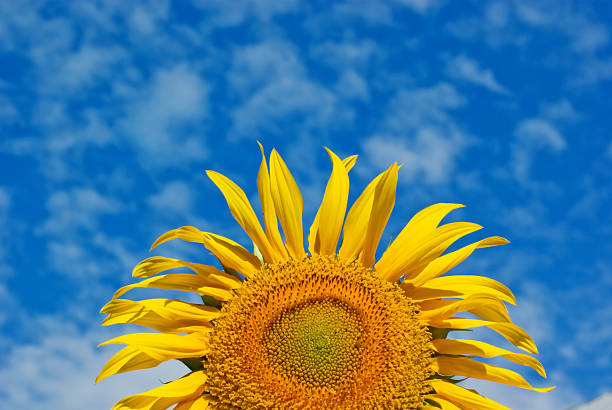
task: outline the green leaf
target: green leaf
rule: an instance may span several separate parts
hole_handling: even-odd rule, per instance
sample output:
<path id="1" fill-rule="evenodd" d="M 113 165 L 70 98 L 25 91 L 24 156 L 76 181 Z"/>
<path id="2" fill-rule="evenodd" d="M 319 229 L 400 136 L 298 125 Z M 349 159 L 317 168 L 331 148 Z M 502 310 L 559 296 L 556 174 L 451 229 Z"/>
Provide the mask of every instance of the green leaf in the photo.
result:
<path id="1" fill-rule="evenodd" d="M 180 358 L 182 359 L 177 359 L 179 360 L 184 364 L 191 370 L 193 371 L 202 370 L 203 368 L 202 362 L 202 358 Z"/>
<path id="2" fill-rule="evenodd" d="M 459 329 L 445 328 L 441 328 L 431 327 L 430 325 L 429 330 L 433 339 L 446 339 L 447 337 L 449 332 L 454 331 L 471 331 L 471 329 Z"/>
<path id="3" fill-rule="evenodd" d="M 253 247 L 254 247 L 253 253 L 260 261 L 263 266 L 265 263 L 263 256 L 260 250 L 254 242 L 253 243 Z"/>
<path id="4" fill-rule="evenodd" d="M 223 303 L 208 295 L 201 295 L 201 298 L 204 304 L 208 306 L 217 307 L 215 308 L 221 309 Z"/>

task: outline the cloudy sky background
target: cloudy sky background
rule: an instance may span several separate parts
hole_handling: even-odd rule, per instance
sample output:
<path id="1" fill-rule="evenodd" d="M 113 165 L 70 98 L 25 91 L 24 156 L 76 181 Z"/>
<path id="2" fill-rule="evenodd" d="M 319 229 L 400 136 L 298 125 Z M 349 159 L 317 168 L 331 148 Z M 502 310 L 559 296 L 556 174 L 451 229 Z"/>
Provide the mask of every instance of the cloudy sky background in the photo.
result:
<path id="1" fill-rule="evenodd" d="M 372 177 L 395 161 L 403 163 L 395 209 L 382 241 L 388 241 L 418 209 L 436 202 L 456 202 L 468 205 L 446 219 L 473 221 L 486 227 L 465 241 L 496 234 L 510 238 L 511 245 L 479 251 L 457 271 L 491 276 L 507 284 L 517 295 L 518 306 L 509 308 L 512 318 L 533 335 L 550 378 L 543 380 L 529 368 L 520 371 L 535 386 L 557 385 L 553 393 L 543 394 L 487 383 L 470 384 L 515 409 L 567 409 L 612 389 L 612 308 L 608 300 L 612 293 L 612 146 L 609 98 L 612 91 L 611 7 L 604 1 L 453 1 L 421 0 L 320 2 L 256 0 L 224 1 L 147 2 L 103 1 L 67 2 L 7 0 L 0 3 L 0 348 L 0 400 L 9 408 L 106 409 L 122 396 L 148 389 L 184 373 L 182 366 L 171 362 L 154 369 L 113 377 L 93 386 L 93 381 L 102 365 L 119 347 L 96 348 L 97 344 L 132 328 L 101 328 L 99 310 L 117 287 L 131 282 L 131 270 L 158 235 L 177 226 L 192 225 L 249 243 L 203 170 L 214 169 L 238 181 L 257 206 L 255 178 L 260 159 L 256 140 L 281 152 L 299 183 L 305 200 L 305 227 L 310 225 L 331 167 L 323 145 L 342 155 L 361 155 L 352 174 L 352 199 Z M 154 253 L 213 264 L 214 260 L 195 244 L 167 243 Z M 170 292 L 133 291 L 132 297 L 186 297 Z M 472 335 L 509 347 L 492 332 L 478 331 Z"/>

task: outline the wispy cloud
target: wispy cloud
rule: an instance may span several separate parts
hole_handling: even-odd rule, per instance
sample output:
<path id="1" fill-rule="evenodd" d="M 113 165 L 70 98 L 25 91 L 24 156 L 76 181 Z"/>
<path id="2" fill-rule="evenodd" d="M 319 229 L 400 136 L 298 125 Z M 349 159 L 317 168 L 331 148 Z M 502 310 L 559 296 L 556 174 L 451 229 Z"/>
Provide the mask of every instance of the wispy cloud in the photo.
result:
<path id="1" fill-rule="evenodd" d="M 301 125 L 297 127 L 306 130 L 313 128 L 321 131 L 332 123 L 336 125 L 350 117 L 350 112 L 341 110 L 339 102 L 335 94 L 308 77 L 307 71 L 296 53 L 286 42 L 268 41 L 257 45 L 235 50 L 232 67 L 228 76 L 231 83 L 244 99 L 244 103 L 238 105 L 231 114 L 233 124 L 231 134 L 235 138 L 255 137 L 262 132 L 278 134 L 283 130 L 282 125 L 288 121 L 296 121 Z"/>
<path id="2" fill-rule="evenodd" d="M 106 329 L 96 329 L 98 323 L 91 323 L 83 331 L 74 325 L 73 318 L 62 315 L 27 319 L 37 323 L 39 336 L 36 341 L 3 346 L 6 355 L 0 368 L 0 395 L 4 405 L 17 410 L 29 410 L 35 408 L 78 410 L 86 408 L 109 408 L 122 397 L 145 391 L 182 376 L 188 372 L 185 366 L 176 361 L 172 361 L 151 370 L 116 376 L 94 385 L 95 376 L 117 348 L 96 348 L 97 344 L 111 337 L 111 333 Z"/>
<path id="3" fill-rule="evenodd" d="M 147 200 L 150 206 L 154 208 L 160 213 L 191 214 L 194 201 L 191 188 L 183 181 L 178 180 L 176 181 L 172 181 L 164 185 L 158 193 L 151 196 Z"/>
<path id="4" fill-rule="evenodd" d="M 465 40 L 481 41 L 493 48 L 498 49 L 504 46 L 513 46 L 523 49 L 530 45 L 537 44 L 540 39 L 545 38 L 563 41 L 562 47 L 555 47 L 554 53 L 545 51 L 542 58 L 544 64 L 552 70 L 561 66 L 565 67 L 566 84 L 575 87 L 595 84 L 609 79 L 612 75 L 609 53 L 604 52 L 610 41 L 610 34 L 607 26 L 578 4 L 570 3 L 559 4 L 551 1 L 538 1 L 515 0 L 510 2 L 490 2 L 482 9 L 482 14 L 448 22 L 447 28 L 452 34 Z"/>
<path id="5" fill-rule="evenodd" d="M 509 94 L 508 90 L 498 82 L 493 73 L 490 69 L 482 68 L 477 61 L 470 58 L 462 54 L 454 57 L 448 60 L 445 71 L 447 75 L 452 78 L 468 82 L 485 88 L 493 92 L 503 94 Z"/>
<path id="6" fill-rule="evenodd" d="M 573 105 L 566 97 L 558 101 L 544 104 L 541 107 L 542 115 L 547 118 L 554 121 L 559 121 L 570 122 L 575 121 L 579 119 L 580 115 L 575 109 Z"/>
<path id="7" fill-rule="evenodd" d="M 178 165 L 186 161 L 203 159 L 207 153 L 202 136 L 203 123 L 208 115 L 208 100 L 209 86 L 194 67 L 182 63 L 171 67 L 157 70 L 143 89 L 138 85 L 129 90 L 129 100 L 125 115 L 121 122 L 121 128 L 133 144 L 144 167 Z"/>
<path id="8" fill-rule="evenodd" d="M 435 10 L 442 5 L 443 1 L 439 0 L 394 0 L 397 4 L 406 6 L 420 13 L 424 13 L 431 10 Z"/>
<path id="9" fill-rule="evenodd" d="M 518 123 L 514 131 L 514 134 L 516 142 L 513 144 L 512 153 L 511 165 L 514 176 L 518 181 L 525 185 L 531 182 L 530 173 L 534 156 L 538 150 L 545 150 L 553 152 L 561 152 L 566 146 L 566 142 L 564 138 L 554 125 L 548 121 L 542 118 L 529 118 Z"/>
<path id="10" fill-rule="evenodd" d="M 450 136 L 438 129 L 425 127 L 418 130 L 414 136 L 406 137 L 383 136 L 375 135 L 367 139 L 363 144 L 363 151 L 367 153 L 367 159 L 372 162 L 375 168 L 380 169 L 395 161 L 403 165 L 401 171 L 403 184 L 417 180 L 430 184 L 438 184 L 447 182 L 455 169 L 457 157 L 461 154 L 465 145 L 464 135 L 457 133 Z"/>
<path id="11" fill-rule="evenodd" d="M 514 132 L 515 136 L 520 142 L 526 146 L 546 148 L 556 151 L 560 151 L 566 147 L 566 143 L 564 138 L 554 126 L 549 122 L 540 118 L 531 118 L 522 121 L 518 124 Z"/>
<path id="12" fill-rule="evenodd" d="M 90 188 L 76 188 L 69 191 L 57 191 L 50 196 L 47 201 L 47 208 L 50 215 L 38 230 L 38 233 L 42 234 L 63 235 L 68 232 L 75 233 L 78 229 L 92 230 L 98 227 L 100 216 L 107 214 L 117 214 L 121 209 L 121 204 L 118 200 L 104 196 Z"/>
<path id="13" fill-rule="evenodd" d="M 375 169 L 380 170 L 392 162 L 397 161 L 404 164 L 401 171 L 403 175 L 402 182 L 409 182 L 419 178 L 430 184 L 446 183 L 455 168 L 457 159 L 470 143 L 470 139 L 453 120 L 452 111 L 464 106 L 467 102 L 453 87 L 444 82 L 431 87 L 400 90 L 390 102 L 379 132 L 369 137 L 362 143 L 363 151 L 368 153 L 366 161 Z M 361 172 L 366 172 L 369 167 L 365 167 Z"/>
<path id="14" fill-rule="evenodd" d="M 9 215 L 12 200 L 10 194 L 5 188 L 0 186 L 0 226 L 5 227 L 0 233 L 0 288 L 4 288 L 3 284 L 3 280 L 10 276 L 13 272 L 8 260 L 9 250 L 9 237 L 8 232 L 10 232 Z"/>
<path id="15" fill-rule="evenodd" d="M 440 83 L 433 86 L 411 89 L 403 89 L 398 91 L 396 95 L 392 98 L 386 111 L 385 117 L 383 125 L 384 129 L 389 131 L 398 132 L 414 129 L 427 125 L 448 125 L 453 123 L 450 112 L 456 109 L 463 107 L 467 102 L 464 96 L 459 93 L 453 86 L 446 83 Z"/>
<path id="16" fill-rule="evenodd" d="M 297 9 L 299 4 L 297 0 L 276 1 L 270 0 L 240 0 L 233 3 L 231 7 L 227 7 L 227 3 L 222 0 L 215 0 L 211 1 L 205 0 L 194 0 L 194 5 L 211 13 L 207 22 L 216 26 L 225 27 L 238 25 L 251 18 L 268 22 L 276 16 L 291 12 Z"/>

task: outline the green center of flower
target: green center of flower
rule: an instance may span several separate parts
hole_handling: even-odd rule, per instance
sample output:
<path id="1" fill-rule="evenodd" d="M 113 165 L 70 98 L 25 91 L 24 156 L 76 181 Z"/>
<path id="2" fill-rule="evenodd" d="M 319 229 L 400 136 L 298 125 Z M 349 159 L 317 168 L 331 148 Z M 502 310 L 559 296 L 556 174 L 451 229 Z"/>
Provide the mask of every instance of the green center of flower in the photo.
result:
<path id="1" fill-rule="evenodd" d="M 359 361 L 359 342 L 363 325 L 357 313 L 348 305 L 339 301 L 327 298 L 304 303 L 284 312 L 271 323 L 264 334 L 264 350 L 269 366 L 287 376 L 298 380 L 312 387 L 335 385 L 353 374 Z"/>

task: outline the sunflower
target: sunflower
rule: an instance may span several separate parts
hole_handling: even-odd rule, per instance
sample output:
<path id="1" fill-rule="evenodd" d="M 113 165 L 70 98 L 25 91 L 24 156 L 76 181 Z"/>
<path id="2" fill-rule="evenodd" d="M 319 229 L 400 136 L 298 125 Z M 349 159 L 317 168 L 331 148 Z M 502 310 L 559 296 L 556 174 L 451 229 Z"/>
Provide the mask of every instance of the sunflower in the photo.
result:
<path id="1" fill-rule="evenodd" d="M 303 201 L 297 185 L 281 156 L 273 149 L 268 164 L 261 143 L 262 161 L 256 181 L 263 213 L 263 228 L 243 190 L 225 176 L 213 171 L 206 172 L 223 194 L 234 217 L 255 244 L 253 253 L 228 238 L 187 226 L 164 233 L 150 249 L 174 238 L 201 243 L 220 261 L 221 268 L 158 256 L 145 259 L 134 268 L 133 276 L 145 280 L 120 288 L 101 310 L 108 315 L 102 324 L 132 323 L 158 331 L 126 334 L 102 343 L 126 345 L 105 364 L 95 382 L 115 374 L 153 367 L 172 359 L 181 360 L 191 371 L 185 376 L 145 392 L 121 399 L 112 409 L 205 409 L 270 409 L 274 408 L 353 409 L 413 408 L 431 406 L 446 409 L 504 409 L 508 408 L 459 384 L 464 378 L 474 378 L 545 392 L 553 388 L 534 388 L 515 371 L 474 360 L 500 356 L 517 364 L 529 366 L 545 378 L 544 367 L 534 357 L 475 340 L 448 338 L 449 331 L 486 327 L 500 334 L 516 347 L 534 355 L 538 351 L 531 337 L 511 321 L 504 302 L 516 304 L 511 290 L 491 278 L 469 275 L 443 276 L 477 249 L 509 243 L 504 237 L 489 237 L 447 253 L 447 248 L 458 239 L 481 228 L 478 224 L 463 222 L 439 224 L 447 214 L 463 205 L 447 203 L 434 204 L 415 214 L 376 261 L 375 257 L 383 231 L 394 206 L 399 165 L 394 164 L 373 179 L 346 213 L 349 190 L 349 173 L 357 157 L 340 158 L 328 149 L 333 168 L 318 211 L 308 233 L 308 253 L 304 248 L 302 217 Z M 129 300 L 120 297 L 133 288 L 158 288 L 192 292 L 202 296 L 202 305 L 174 299 Z M 174 268 L 187 268 L 191 273 L 159 274 Z"/>

